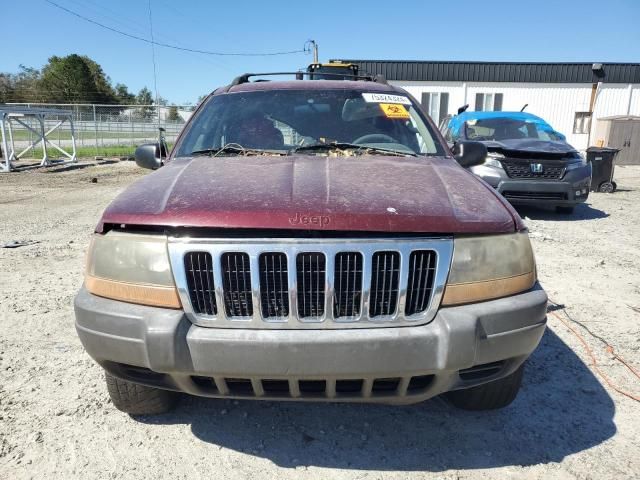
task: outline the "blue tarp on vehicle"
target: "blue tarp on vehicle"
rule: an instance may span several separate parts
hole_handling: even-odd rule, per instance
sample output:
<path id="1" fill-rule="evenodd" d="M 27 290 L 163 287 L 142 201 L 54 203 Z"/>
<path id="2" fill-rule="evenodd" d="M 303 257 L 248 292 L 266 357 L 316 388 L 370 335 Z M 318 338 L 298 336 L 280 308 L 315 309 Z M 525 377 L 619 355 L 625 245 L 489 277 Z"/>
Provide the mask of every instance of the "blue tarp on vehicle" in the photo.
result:
<path id="1" fill-rule="evenodd" d="M 503 118 L 532 123 L 542 130 L 554 133 L 564 140 L 566 140 L 565 136 L 555 130 L 545 121 L 541 118 L 530 113 L 522 112 L 492 111 L 474 111 L 472 112 L 466 112 L 453 116 L 450 120 L 448 126 L 451 132 L 454 136 L 458 136 L 465 123 L 479 120 Z"/>

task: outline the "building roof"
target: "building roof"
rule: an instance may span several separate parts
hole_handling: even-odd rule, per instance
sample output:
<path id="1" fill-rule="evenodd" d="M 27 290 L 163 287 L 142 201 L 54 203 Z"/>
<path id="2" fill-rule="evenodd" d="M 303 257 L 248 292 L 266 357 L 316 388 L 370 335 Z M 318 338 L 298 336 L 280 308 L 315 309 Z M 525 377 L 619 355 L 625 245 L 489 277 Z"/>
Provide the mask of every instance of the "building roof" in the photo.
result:
<path id="1" fill-rule="evenodd" d="M 592 70 L 594 63 L 555 63 L 513 62 L 484 62 L 373 60 L 342 59 L 342 61 L 357 64 L 361 73 L 381 74 L 388 80 L 421 81 L 486 82 L 581 83 L 594 83 L 600 81 L 608 83 L 640 83 L 640 63 L 602 63 L 602 71 L 597 74 Z"/>

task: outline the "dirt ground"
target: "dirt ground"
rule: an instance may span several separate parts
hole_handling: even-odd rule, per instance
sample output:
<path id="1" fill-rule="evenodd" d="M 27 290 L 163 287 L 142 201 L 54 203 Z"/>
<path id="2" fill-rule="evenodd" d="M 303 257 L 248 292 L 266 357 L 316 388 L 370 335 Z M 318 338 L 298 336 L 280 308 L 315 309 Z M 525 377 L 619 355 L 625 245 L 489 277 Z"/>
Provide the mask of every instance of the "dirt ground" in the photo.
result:
<path id="1" fill-rule="evenodd" d="M 0 479 L 129 478 L 133 479 L 264 478 L 294 479 L 463 478 L 640 478 L 640 404 L 612 390 L 592 368 L 583 344 L 555 317 L 549 316 L 549 329 L 527 366 L 522 393 L 508 409 L 488 413 L 462 412 L 439 399 L 408 407 L 329 404 L 303 404 L 185 398 L 174 413 L 157 417 L 133 418 L 114 409 L 109 400 L 101 371 L 84 352 L 74 330 L 72 300 L 82 281 L 84 256 L 92 230 L 105 206 L 126 186 L 146 173 L 130 162 L 93 164 L 81 168 L 64 166 L 0 175 L 0 245 L 15 239 L 40 242 L 16 249 L 0 249 Z M 553 300 L 567 306 L 567 313 L 606 340 L 636 369 L 640 368 L 640 167 L 617 167 L 618 193 L 593 195 L 570 216 L 535 210 L 521 210 L 532 233 L 541 281 Z M 618 386 L 640 396 L 640 381 L 604 350 L 603 344 L 580 326 L 573 324 L 597 357 L 601 371 Z"/>

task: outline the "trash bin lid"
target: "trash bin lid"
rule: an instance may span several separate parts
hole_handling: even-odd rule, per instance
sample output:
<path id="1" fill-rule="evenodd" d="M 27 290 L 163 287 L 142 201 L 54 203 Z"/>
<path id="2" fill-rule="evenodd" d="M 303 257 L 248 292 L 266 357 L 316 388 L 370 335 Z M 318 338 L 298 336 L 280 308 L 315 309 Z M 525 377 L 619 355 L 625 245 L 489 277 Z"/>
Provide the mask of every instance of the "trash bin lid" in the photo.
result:
<path id="1" fill-rule="evenodd" d="M 616 153 L 620 151 L 620 149 L 613 148 L 607 147 L 597 147 L 593 146 L 586 149 L 587 152 L 592 153 L 590 152 L 597 153 Z"/>

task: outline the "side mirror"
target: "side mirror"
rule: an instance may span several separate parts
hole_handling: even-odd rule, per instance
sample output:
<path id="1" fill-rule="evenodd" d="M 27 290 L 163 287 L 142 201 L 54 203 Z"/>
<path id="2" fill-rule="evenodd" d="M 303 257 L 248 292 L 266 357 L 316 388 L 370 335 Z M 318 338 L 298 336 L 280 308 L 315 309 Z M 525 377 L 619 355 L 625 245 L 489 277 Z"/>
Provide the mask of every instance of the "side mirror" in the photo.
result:
<path id="1" fill-rule="evenodd" d="M 143 168 L 152 169 L 154 170 L 162 166 L 160 143 L 150 143 L 141 145 L 135 150 L 135 160 L 137 165 Z M 166 148 L 162 153 L 163 158 L 166 158 Z"/>
<path id="2" fill-rule="evenodd" d="M 455 159 L 462 167 L 467 168 L 484 163 L 487 155 L 487 149 L 484 143 L 472 141 L 457 141 L 452 150 Z"/>

